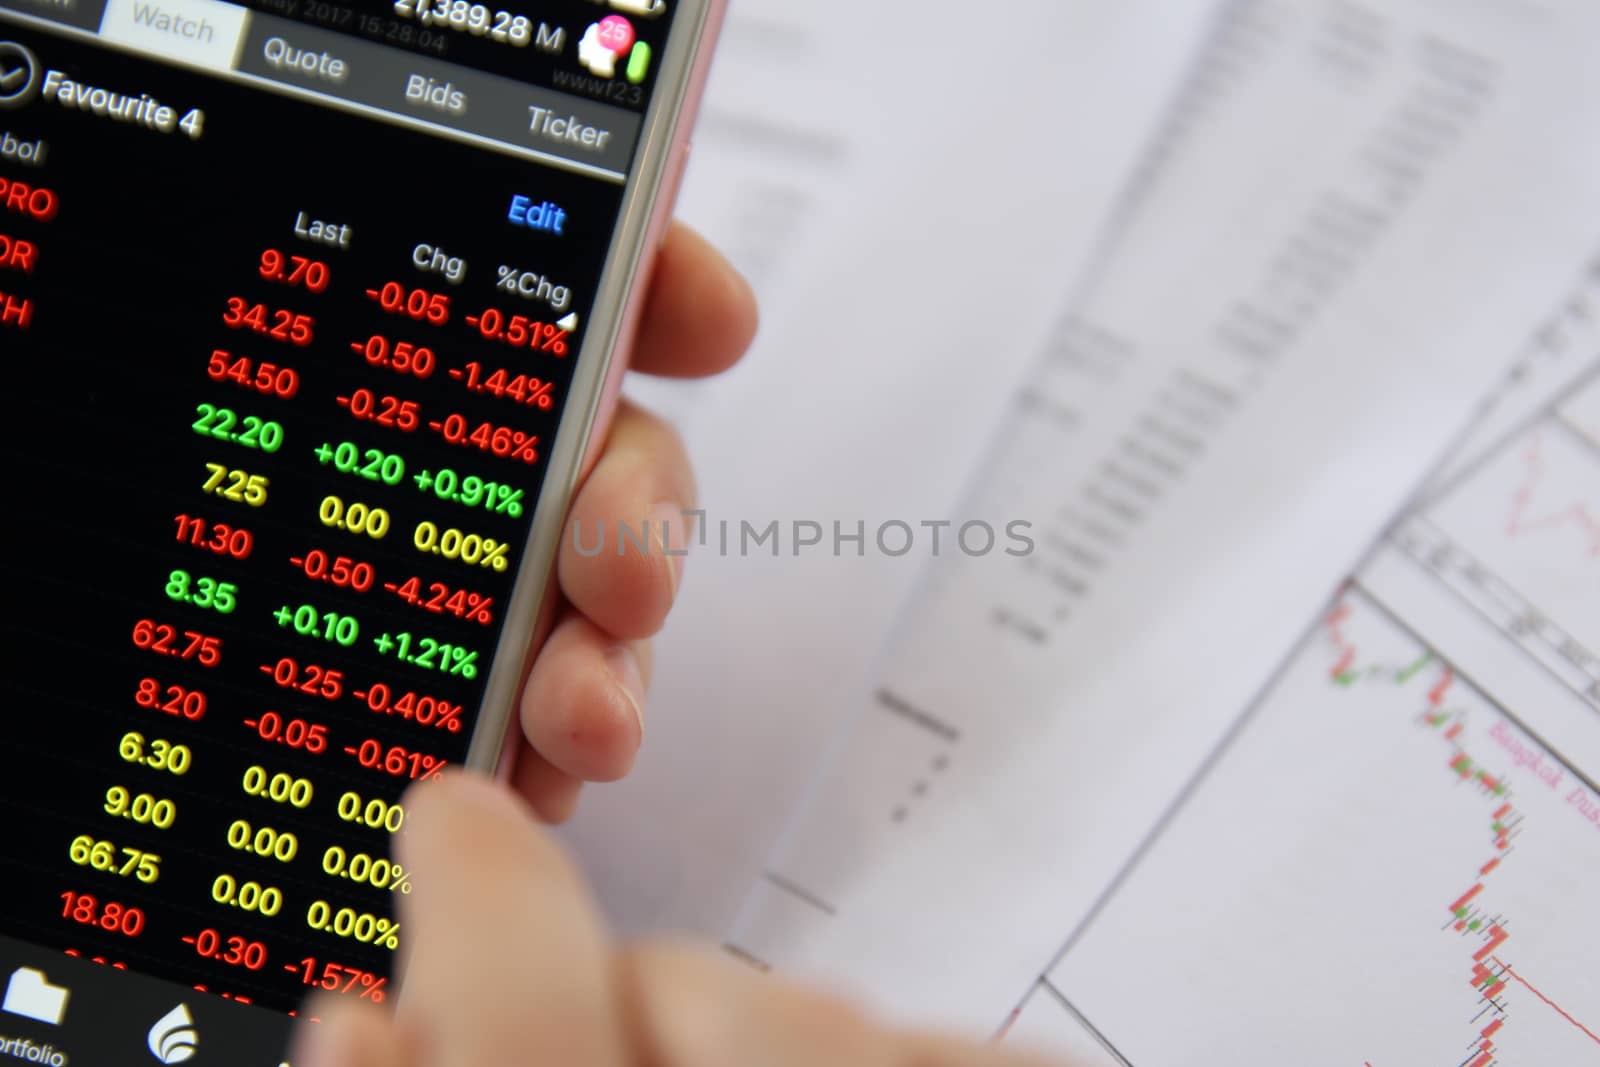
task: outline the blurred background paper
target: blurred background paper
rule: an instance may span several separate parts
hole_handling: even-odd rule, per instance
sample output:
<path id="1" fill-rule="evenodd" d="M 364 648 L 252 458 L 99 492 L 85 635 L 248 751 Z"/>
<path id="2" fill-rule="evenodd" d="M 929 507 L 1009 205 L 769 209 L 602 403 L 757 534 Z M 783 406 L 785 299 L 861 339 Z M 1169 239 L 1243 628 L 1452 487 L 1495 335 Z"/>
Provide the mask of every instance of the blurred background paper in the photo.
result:
<path id="1" fill-rule="evenodd" d="M 1041 552 L 1000 571 L 984 560 L 936 564 L 856 705 L 862 713 L 830 762 L 734 938 L 742 950 L 784 972 L 825 980 L 912 1021 L 994 1031 L 1113 895 L 1119 878 L 1321 614 L 1336 590 L 1438 462 L 1600 243 L 1592 202 L 1600 180 L 1599 12 L 1580 2 L 1358 3 L 1257 0 L 1237 5 L 1175 116 L 1123 235 L 1039 357 L 986 465 L 974 510 L 1039 517 Z M 1361 1063 L 1285 1049 L 1302 1020 L 1345 1010 L 1339 998 L 1301 1005 L 1291 984 L 1247 980 L 1285 939 L 1238 936 L 1239 972 L 1219 963 L 1277 873 L 1266 858 L 1334 844 L 1295 836 L 1299 810 L 1329 803 L 1297 791 L 1322 749 L 1309 726 L 1297 745 L 1255 746 L 1256 763 L 1190 825 L 1189 849 L 1119 910 L 1117 929 L 1030 1008 L 1045 1011 L 1063 988 L 1095 1007 L 1086 1019 L 1151 1052 L 1132 1063 Z M 1441 1027 L 1414 1044 L 1385 1043 L 1408 1023 L 1370 1013 L 1350 1034 L 1391 1052 L 1371 1062 L 1428 1063 L 1473 1035 Z M 1296 910 L 1294 896 L 1275 906 L 1327 941 L 1329 923 L 1388 929 L 1381 895 L 1336 916 Z M 1172 1030 L 1142 1025 L 1169 1015 L 1144 1003 L 1158 969 L 1175 1016 L 1188 986 L 1213 984 Z M 1278 1045 L 1242 1046 L 1236 1020 L 1245 1011 L 1279 1019 Z M 1204 867 L 1208 845 L 1226 838 L 1238 863 Z M 1224 810 L 1273 832 L 1231 834 L 1218 823 Z M 1426 934 L 1447 924 L 1446 893 Z M 1374 982 L 1368 999 L 1405 987 Z M 1320 967 L 1336 986 L 1352 971 Z M 1470 993 L 1470 952 L 1458 985 Z M 1283 771 L 1262 789 L 1265 764 Z"/>
<path id="2" fill-rule="evenodd" d="M 1600 940 L 1600 918 L 1592 907 L 1594 871 L 1600 870 L 1600 629 L 1596 628 L 1600 565 L 1591 521 L 1600 493 L 1600 261 L 1594 261 L 1556 302 L 1451 457 L 1278 671 L 1187 794 L 1146 841 L 1022 1007 L 1011 1033 L 1016 1039 L 1076 1053 L 1082 1066 L 1228 1061 L 1260 1063 L 1489 1063 L 1586 1064 L 1600 1062 L 1592 967 L 1572 946 Z"/>
<path id="3" fill-rule="evenodd" d="M 1579 0 L 1238 0 L 1008 5 L 1009 32 L 952 4 L 919 8 L 918 27 L 862 33 L 859 7 L 737 6 L 683 209 L 748 270 L 764 298 L 765 334 L 745 366 L 709 385 L 633 384 L 634 396 L 673 415 L 698 461 L 713 539 L 691 562 L 683 601 L 660 647 L 646 749 L 633 780 L 589 795 L 571 834 L 625 932 L 685 929 L 720 938 L 752 964 L 822 981 L 906 1020 L 1040 1041 L 1091 1065 L 1211 1062 L 1228 1051 L 1244 972 L 1271 963 L 1301 912 L 1270 875 L 1305 848 L 1285 807 L 1318 735 L 1292 718 L 1296 707 L 1341 708 L 1383 730 L 1388 703 L 1316 691 L 1329 600 L 1428 479 L 1505 482 L 1532 468 L 1549 482 L 1582 485 L 1599 370 L 1575 360 L 1482 415 L 1480 439 L 1435 471 L 1554 307 L 1592 314 L 1592 293 L 1572 287 L 1600 242 L 1600 11 Z M 1550 759 L 1597 778 L 1600 636 L 1577 574 L 1540 570 L 1530 548 L 1500 577 L 1470 557 L 1495 545 L 1501 516 L 1470 494 L 1449 496 L 1407 526 L 1340 604 L 1372 646 L 1494 667 L 1471 714 L 1533 717 Z M 1471 969 L 1418 1000 L 1436 1025 L 1420 1037 L 1379 1002 L 1326 1059 L 1289 1054 L 1304 1005 L 1288 975 L 1257 989 L 1250 1009 L 1284 1023 L 1229 1061 L 1261 1065 L 1438 1062 Z M 845 526 L 967 518 L 1032 521 L 1040 549 L 1026 560 L 788 551 L 794 521 Z M 1196 914 L 1169 897 L 1204 861 L 1220 812 L 1242 813 L 1218 838 L 1263 876 L 1208 879 Z M 1432 946 L 1379 894 L 1349 916 L 1363 925 Z M 785 530 L 781 555 L 738 552 L 739 523 Z M 1429 912 L 1435 871 L 1419 870 L 1392 900 Z M 1527 1062 L 1571 1062 L 1567 1034 L 1522 1046 Z M 1499 638 L 1447 609 L 1464 596 L 1502 623 Z M 1364 845 L 1340 814 L 1324 821 L 1329 848 Z M 891 38 L 933 75 L 876 61 Z M 1263 924 L 1248 937 L 1205 926 L 1204 914 Z M 1261 710 L 1260 695 L 1283 677 L 1303 688 Z M 1571 893 L 1536 902 L 1551 914 L 1584 909 Z M 1210 766 L 1249 768 L 1233 778 L 1196 787 Z M 1575 972 L 1552 963 L 1544 973 L 1571 997 Z M 733 524 L 734 551 L 715 550 L 721 521 Z M 1187 1030 L 1146 1026 L 1150 1017 L 1183 1016 Z M 1390 632 L 1388 609 L 1427 637 Z M 1408 812 L 1450 810 L 1422 793 Z M 1449 575 L 1442 593 L 1417 568 Z M 1541 530 L 1563 511 L 1528 513 Z M 1219 959 L 1242 968 L 1216 983 Z M 1160 989 L 1173 1011 L 1140 999 Z"/>
<path id="4" fill-rule="evenodd" d="M 692 446 L 709 521 L 833 525 L 946 519 L 986 450 L 1003 409 L 1064 295 L 1075 288 L 1154 129 L 1212 19 L 1212 0 L 1037 0 L 1005 6 L 1004 16 L 948 0 L 920 5 L 909 19 L 851 3 L 735 0 L 681 209 L 749 272 L 763 299 L 763 336 L 739 370 L 707 386 L 633 382 L 629 392 L 679 422 Z M 619 787 L 590 791 L 572 834 L 613 915 L 626 930 L 685 929 L 722 937 L 840 718 L 851 711 L 868 666 L 918 574 L 916 561 L 786 555 L 780 559 L 699 550 L 690 562 L 683 597 L 658 651 L 647 742 L 636 773 Z"/>

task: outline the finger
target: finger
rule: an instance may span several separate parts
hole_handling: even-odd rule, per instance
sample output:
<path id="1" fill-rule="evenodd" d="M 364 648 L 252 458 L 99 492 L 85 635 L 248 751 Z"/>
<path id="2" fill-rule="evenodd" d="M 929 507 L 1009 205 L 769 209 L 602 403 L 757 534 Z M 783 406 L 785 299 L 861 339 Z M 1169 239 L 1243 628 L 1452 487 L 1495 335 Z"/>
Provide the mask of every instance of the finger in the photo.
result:
<path id="1" fill-rule="evenodd" d="M 623 1056 L 610 989 L 608 946 L 599 920 L 571 861 L 509 792 L 489 781 L 451 774 L 440 781 L 415 787 L 406 797 L 407 822 L 396 843 L 401 861 L 413 875 L 413 893 L 399 898 L 407 952 L 398 1019 L 420 1046 L 419 1061 L 460 1067 L 492 1067 L 529 1061 L 602 1067 L 621 1067 Z"/>
<path id="2" fill-rule="evenodd" d="M 734 364 L 748 347 L 758 327 L 755 298 L 744 278 L 707 242 L 688 226 L 674 223 L 660 251 L 634 351 L 632 368 L 646 373 L 675 377 L 700 377 L 719 373 Z"/>
<path id="3" fill-rule="evenodd" d="M 760 1036 L 746 1032 L 750 1009 L 756 999 L 753 976 L 732 971 L 723 961 L 710 959 L 693 950 L 669 945 L 649 945 L 632 949 L 618 958 L 615 975 L 617 998 L 635 1061 L 657 1067 L 733 1067 Z M 763 1047 L 761 1058 L 742 1061 L 766 1064 L 767 1053 L 777 1051 L 777 1043 Z"/>
<path id="4" fill-rule="evenodd" d="M 571 604 L 606 632 L 624 640 L 651 637 L 664 623 L 680 584 L 693 520 L 684 516 L 697 497 L 691 466 L 680 438 L 664 421 L 624 401 L 614 424 L 606 449 L 573 503 L 557 564 L 561 589 Z"/>
<path id="5" fill-rule="evenodd" d="M 767 1067 L 979 1067 L 1042 1067 L 1046 1062 L 997 1046 L 980 1046 L 961 1041 L 895 1031 L 878 1024 L 845 1001 L 789 985 L 695 950 L 668 946 L 650 946 L 628 952 L 618 960 L 618 999 L 638 1061 L 657 1067 L 742 1067 L 755 1062 Z"/>
<path id="6" fill-rule="evenodd" d="M 340 1002 L 331 997 L 319 997 L 307 1005 L 304 1016 L 321 1022 L 303 1022 L 297 1028 L 290 1062 L 301 1067 L 406 1067 L 412 1060 L 393 1023 L 379 1009 Z"/>
<path id="7" fill-rule="evenodd" d="M 618 963 L 618 997 L 638 1061 L 657 1067 L 744 1067 L 755 1062 L 767 1067 L 887 1067 L 885 1039 L 859 1012 L 843 1002 L 796 990 L 719 958 L 688 948 L 652 945 L 626 953 Z"/>
<path id="8" fill-rule="evenodd" d="M 536 751 L 555 768 L 581 781 L 618 781 L 630 771 L 643 738 L 645 701 L 652 660 L 648 642 L 620 642 L 575 611 L 569 611 L 550 635 L 524 688 L 520 714 L 524 735 Z"/>
<path id="9" fill-rule="evenodd" d="M 926 1035 L 911 1034 L 898 1037 L 891 1067 L 1061 1067 L 1060 1062 L 1029 1051 L 1012 1048 L 1002 1044 L 977 1045 L 963 1040 Z"/>
<path id="10" fill-rule="evenodd" d="M 519 749 L 513 772 L 512 783 L 515 790 L 533 810 L 540 821 L 548 825 L 560 825 L 570 820 L 575 812 L 583 784 L 580 780 L 556 768 L 524 740 L 519 743 Z"/>

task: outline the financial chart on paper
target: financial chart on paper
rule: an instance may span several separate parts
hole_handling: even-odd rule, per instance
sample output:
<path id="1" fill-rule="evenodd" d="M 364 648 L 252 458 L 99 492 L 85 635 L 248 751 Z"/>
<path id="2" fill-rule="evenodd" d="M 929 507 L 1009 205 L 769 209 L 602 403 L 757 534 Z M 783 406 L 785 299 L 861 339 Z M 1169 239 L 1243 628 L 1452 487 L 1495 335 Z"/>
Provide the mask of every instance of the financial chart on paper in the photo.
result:
<path id="1" fill-rule="evenodd" d="M 1580 852 L 1533 852 L 1528 828 L 1586 810 L 1577 788 L 1600 762 L 1575 612 L 1558 613 L 1530 578 L 1482 557 L 1456 507 L 1535 539 L 1582 526 L 1572 500 L 1515 502 L 1527 472 L 1484 513 L 1485 478 L 1520 440 L 1580 401 L 1592 352 L 1589 281 L 1571 289 L 1600 232 L 1581 232 L 1600 156 L 1584 147 L 1550 174 L 1584 173 L 1564 207 L 1529 191 L 1524 161 L 1587 140 L 1554 121 L 1593 62 L 1565 49 L 1592 9 L 1510 0 L 1445 10 L 1435 3 L 1259 2 L 1233 5 L 1130 196 L 1129 224 L 1047 345 L 973 496 L 994 512 L 1036 516 L 1040 551 L 1005 568 L 931 567 L 858 697 L 863 712 L 823 766 L 729 940 L 758 965 L 835 984 L 911 1021 L 993 1032 L 1024 1002 L 1012 1033 L 1053 1044 L 1082 1066 L 1471 1063 L 1532 1041 L 1545 1062 L 1584 1062 L 1562 1043 L 1595 1028 L 1573 973 L 1547 962 L 1531 927 L 1571 912 L 1581 938 L 1582 896 L 1564 889 L 1527 906 L 1509 897 L 1521 873 L 1508 860 L 1484 875 L 1501 835 L 1446 848 L 1405 829 L 1427 790 L 1470 791 L 1479 764 L 1493 783 L 1472 833 L 1521 816 L 1505 845 L 1544 888 L 1584 865 Z M 1470 713 L 1423 729 L 1408 774 L 1380 775 L 1371 760 L 1405 750 L 1383 718 L 1341 752 L 1337 741 L 1381 696 L 1362 671 L 1400 677 L 1405 715 Z M 1400 530 L 1362 573 L 1343 627 L 1358 656 L 1330 680 L 1345 648 L 1300 647 L 1389 524 L 1428 485 L 1415 514 L 1449 540 L 1417 547 Z M 1324 808 L 1370 791 L 1396 812 L 1386 826 L 1364 817 L 1357 834 Z M 1555 765 L 1561 806 L 1542 805 L 1523 779 Z M 1237 756 L 1278 719 L 1288 724 L 1251 769 Z M 1430 777 L 1456 760 L 1455 744 L 1471 760 L 1465 785 Z M 1426 931 L 1426 946 L 1399 938 L 1389 921 L 1409 898 L 1405 931 Z M 1527 1010 L 1539 1000 L 1566 1029 L 1547 1037 Z M 1382 893 L 1340 882 L 1349 872 L 1391 879 Z M 1502 1027 L 1479 1015 L 1484 992 L 1508 1007 Z M 1523 353 L 1524 341 L 1566 297 L 1573 304 Z M 1417 876 L 1380 854 L 1399 840 Z M 1447 451 L 1462 458 L 1429 485 L 1430 470 Z M 1293 941 L 1302 925 L 1339 948 Z M 1319 793 L 1305 788 L 1330 766 L 1338 776 Z M 1367 631 L 1365 607 L 1398 629 Z M 1526 357 L 1512 388 L 1500 382 L 1516 356 Z M 1496 601 L 1462 584 L 1469 570 Z M 1497 924 L 1508 939 L 1481 952 Z"/>
<path id="2" fill-rule="evenodd" d="M 1067 1028 L 1091 1034 L 1108 1064 L 1293 1063 L 1378 1067 L 1431 1063 L 1465 1067 L 1600 1063 L 1600 988 L 1587 947 L 1600 939 L 1592 879 L 1600 867 L 1600 389 L 1600 275 L 1590 273 L 1522 356 L 1507 387 L 1454 459 L 1315 627 L 1224 749 L 1067 946 L 1014 1020 L 1017 1034 L 1046 1037 Z"/>
<path id="3" fill-rule="evenodd" d="M 1588 701 L 1600 707 L 1600 549 L 1600 380 L 1589 379 L 1485 459 L 1448 493 L 1402 528 L 1395 541 Z"/>

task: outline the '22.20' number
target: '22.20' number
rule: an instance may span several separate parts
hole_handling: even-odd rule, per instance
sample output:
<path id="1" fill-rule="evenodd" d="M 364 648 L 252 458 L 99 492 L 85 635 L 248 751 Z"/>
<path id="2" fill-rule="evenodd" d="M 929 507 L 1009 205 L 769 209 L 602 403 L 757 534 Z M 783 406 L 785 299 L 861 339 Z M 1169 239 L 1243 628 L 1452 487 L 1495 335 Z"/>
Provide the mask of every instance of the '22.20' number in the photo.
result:
<path id="1" fill-rule="evenodd" d="M 308 346 L 314 338 L 315 321 L 312 316 L 283 309 L 271 309 L 263 304 L 250 302 L 241 297 L 228 297 L 223 319 L 224 325 L 234 329 L 248 330 L 267 337 L 299 346 Z"/>

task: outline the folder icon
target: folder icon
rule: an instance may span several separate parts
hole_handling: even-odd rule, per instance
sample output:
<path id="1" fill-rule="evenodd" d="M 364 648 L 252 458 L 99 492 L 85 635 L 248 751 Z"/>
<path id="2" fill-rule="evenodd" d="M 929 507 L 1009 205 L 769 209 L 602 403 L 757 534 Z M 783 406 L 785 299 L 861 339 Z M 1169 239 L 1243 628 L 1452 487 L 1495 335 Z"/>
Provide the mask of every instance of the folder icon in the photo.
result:
<path id="1" fill-rule="evenodd" d="M 3 1005 L 4 1012 L 59 1026 L 65 1013 L 69 992 L 65 987 L 52 985 L 44 973 L 36 969 L 23 967 L 13 972 L 7 985 Z"/>

